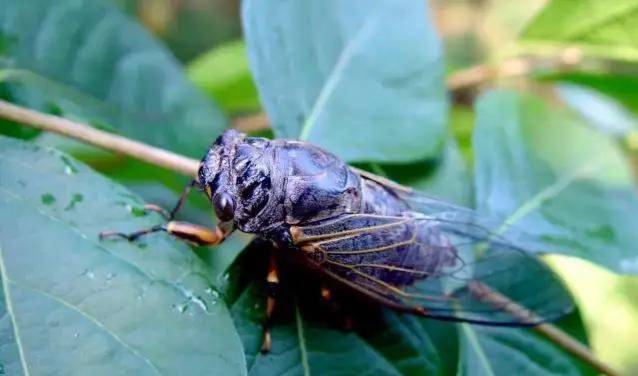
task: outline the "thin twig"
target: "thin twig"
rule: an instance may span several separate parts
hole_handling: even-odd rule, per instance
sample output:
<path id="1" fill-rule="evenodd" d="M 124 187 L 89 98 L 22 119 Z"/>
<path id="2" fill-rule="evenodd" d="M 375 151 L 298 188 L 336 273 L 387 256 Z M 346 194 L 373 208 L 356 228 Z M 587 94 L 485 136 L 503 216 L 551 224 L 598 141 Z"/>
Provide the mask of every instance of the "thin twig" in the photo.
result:
<path id="1" fill-rule="evenodd" d="M 196 160 L 114 134 L 96 129 L 88 125 L 73 121 L 60 117 L 41 113 L 0 100 L 0 117 L 35 128 L 46 130 L 79 140 L 98 147 L 135 158 L 191 177 L 196 176 L 199 164 Z"/>
<path id="2" fill-rule="evenodd" d="M 8 119 L 35 128 L 46 130 L 73 138 L 101 148 L 123 154 L 191 177 L 195 176 L 198 168 L 199 161 L 120 136 L 96 129 L 84 124 L 53 115 L 44 114 L 0 100 L 0 118 Z M 559 346 L 607 375 L 615 376 L 619 374 L 598 359 L 584 346 L 575 339 L 554 325 L 548 324 L 542 324 L 535 327 L 537 331 Z M 518 312 L 530 312 L 493 290 L 485 291 L 489 287 L 474 286 L 481 294 L 491 297 L 493 303 L 502 304 L 505 298 L 508 307 Z"/>

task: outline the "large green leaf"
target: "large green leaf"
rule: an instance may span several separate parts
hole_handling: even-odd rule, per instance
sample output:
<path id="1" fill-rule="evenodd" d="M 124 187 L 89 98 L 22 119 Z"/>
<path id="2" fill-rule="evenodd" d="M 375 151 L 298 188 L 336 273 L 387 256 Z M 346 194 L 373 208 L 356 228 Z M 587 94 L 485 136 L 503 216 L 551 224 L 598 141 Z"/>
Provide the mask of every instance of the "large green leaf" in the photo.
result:
<path id="1" fill-rule="evenodd" d="M 530 247 L 550 252 L 558 252 L 585 258 L 623 273 L 638 273 L 638 216 L 638 197 L 631 172 L 622 154 L 614 142 L 582 124 L 580 120 L 567 111 L 544 103 L 536 97 L 505 91 L 487 93 L 478 102 L 476 127 L 474 137 L 476 193 L 478 207 L 522 229 L 539 240 Z"/>
<path id="2" fill-rule="evenodd" d="M 454 139 L 449 139 L 445 146 L 445 150 L 439 158 L 407 164 L 381 165 L 376 172 L 402 184 L 410 186 L 427 195 L 465 206 L 472 206 L 471 180 L 468 168 Z"/>
<path id="3" fill-rule="evenodd" d="M 0 9 L 0 38 L 6 45 L 0 53 L 0 77 L 8 91 L 7 95 L 12 101 L 41 110 L 61 113 L 65 116 L 80 119 L 102 127 L 108 127 L 127 136 L 191 156 L 199 158 L 209 144 L 225 127 L 225 119 L 212 102 L 190 84 L 177 62 L 170 53 L 137 24 L 126 16 L 114 5 L 101 0 L 34 0 L 25 2 L 21 0 L 3 0 Z"/>
<path id="4" fill-rule="evenodd" d="M 219 297 L 207 268 L 187 247 L 172 240 L 164 234 L 151 235 L 136 244 L 116 240 L 98 241 L 97 234 L 104 229 L 131 231 L 162 222 L 158 215 L 144 215 L 141 209 L 142 202 L 127 190 L 105 179 L 61 153 L 2 137 L 0 144 L 0 270 L 3 291 L 0 295 L 0 365 L 6 374 L 245 374 L 245 364 L 240 341 L 225 304 Z"/>
<path id="5" fill-rule="evenodd" d="M 638 4 L 632 0 L 609 0 L 605 1 L 589 0 L 574 1 L 570 0 L 552 0 L 528 26 L 522 36 L 523 43 L 546 45 L 560 47 L 569 45 L 581 47 L 586 53 L 606 57 L 634 61 L 638 61 Z"/>
<path id="6" fill-rule="evenodd" d="M 250 63 L 262 101 L 278 137 L 305 139 L 324 147 L 349 161 L 407 162 L 435 155 L 443 140 L 447 109 L 440 42 L 430 21 L 425 2 L 406 0 L 383 0 L 372 6 L 366 0 L 305 2 L 288 0 L 274 3 L 249 0 L 243 2 L 243 23 Z"/>

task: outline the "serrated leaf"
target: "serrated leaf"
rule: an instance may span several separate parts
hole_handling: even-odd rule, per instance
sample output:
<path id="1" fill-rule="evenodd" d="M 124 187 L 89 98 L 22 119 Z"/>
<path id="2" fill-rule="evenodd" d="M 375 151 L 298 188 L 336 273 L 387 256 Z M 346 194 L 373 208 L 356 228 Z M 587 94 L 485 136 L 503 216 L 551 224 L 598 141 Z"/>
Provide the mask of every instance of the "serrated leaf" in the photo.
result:
<path id="1" fill-rule="evenodd" d="M 0 137 L 0 272 L 3 291 L 0 295 L 0 349 L 0 364 L 8 374 L 245 374 L 245 366 L 241 344 L 225 304 L 219 297 L 207 268 L 187 247 L 172 240 L 164 234 L 150 235 L 138 243 L 113 240 L 98 241 L 97 234 L 106 229 L 130 231 L 161 223 L 162 219 L 155 215 L 143 215 L 141 200 L 125 189 L 103 178 L 63 153 Z"/>
<path id="2" fill-rule="evenodd" d="M 497 91 L 486 94 L 478 101 L 476 126 L 474 135 L 475 171 L 477 202 L 478 207 L 520 228 L 538 240 L 529 247 L 542 251 L 563 253 L 587 259 L 622 273 L 638 273 L 638 216 L 638 198 L 630 169 L 616 143 L 585 126 L 582 121 L 563 109 L 548 105 L 538 98 L 509 91 Z"/>
<path id="3" fill-rule="evenodd" d="M 560 0 L 551 0 L 527 27 L 521 38 L 523 43 L 547 45 L 559 47 L 570 46 L 577 46 L 583 49 L 586 53 L 604 57 L 633 61 L 638 61 L 638 28 L 638 6 L 634 0 L 612 0 L 606 1 L 586 0 L 582 1 Z"/>
<path id="4" fill-rule="evenodd" d="M 443 140 L 448 107 L 444 86 L 442 53 L 439 39 L 430 20 L 425 2 L 385 0 L 372 6 L 366 1 L 324 1 L 316 3 L 285 1 L 271 3 L 250 0 L 243 2 L 243 23 L 250 63 L 261 98 L 277 137 L 305 139 L 321 146 L 348 161 L 408 162 L 436 155 Z"/>
<path id="5" fill-rule="evenodd" d="M 0 36 L 6 45 L 4 53 L 0 53 L 0 85 L 7 85 L 11 101 L 43 111 L 59 114 L 118 132 L 124 135 L 184 154 L 199 158 L 209 144 L 225 127 L 226 121 L 214 104 L 189 83 L 179 64 L 167 50 L 136 23 L 123 14 L 114 4 L 100 0 L 34 0 L 26 2 L 21 0 L 4 0 L 0 10 Z"/>

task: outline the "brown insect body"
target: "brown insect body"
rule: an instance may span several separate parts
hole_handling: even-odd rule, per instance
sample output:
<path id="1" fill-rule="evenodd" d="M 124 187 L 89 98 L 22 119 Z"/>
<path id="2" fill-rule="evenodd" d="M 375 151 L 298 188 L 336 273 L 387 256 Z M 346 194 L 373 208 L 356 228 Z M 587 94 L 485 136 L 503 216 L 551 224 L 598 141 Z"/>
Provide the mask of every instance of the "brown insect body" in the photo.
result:
<path id="1" fill-rule="evenodd" d="M 226 223 L 231 223 L 240 230 L 271 240 L 281 249 L 292 252 L 308 266 L 320 271 L 331 279 L 387 306 L 439 318 L 497 325 L 531 325 L 561 316 L 571 309 L 571 300 L 559 280 L 541 263 L 517 246 L 484 228 L 472 211 L 432 200 L 426 202 L 427 209 L 413 203 L 414 194 L 384 179 L 354 170 L 334 155 L 305 142 L 247 137 L 234 130 L 228 130 L 218 138 L 202 161 L 199 173 L 199 184 L 205 189 L 218 216 Z M 512 313 L 502 307 L 494 307 L 475 287 L 486 283 L 508 293 L 510 297 L 535 310 L 534 314 Z"/>

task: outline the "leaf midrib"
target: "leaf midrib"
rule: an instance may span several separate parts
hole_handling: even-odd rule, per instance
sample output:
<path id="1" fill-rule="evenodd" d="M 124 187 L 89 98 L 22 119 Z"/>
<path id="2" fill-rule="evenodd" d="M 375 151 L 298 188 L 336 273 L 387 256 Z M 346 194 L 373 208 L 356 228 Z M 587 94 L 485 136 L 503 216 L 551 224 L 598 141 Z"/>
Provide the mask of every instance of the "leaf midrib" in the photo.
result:
<path id="1" fill-rule="evenodd" d="M 306 141 L 310 135 L 310 132 L 317 122 L 322 113 L 324 108 L 342 77 L 344 72 L 352 58 L 357 47 L 364 41 L 375 26 L 377 19 L 373 18 L 366 22 L 360 27 L 352 38 L 348 42 L 341 51 L 325 82 L 316 98 L 310 113 L 304 122 L 299 134 L 298 140 Z"/>
<path id="2" fill-rule="evenodd" d="M 597 160 L 595 161 L 588 161 L 577 168 L 567 175 L 560 179 L 556 179 L 553 183 L 546 186 L 524 202 L 504 220 L 502 224 L 497 231 L 497 234 L 504 232 L 507 227 L 511 226 L 541 206 L 549 200 L 557 196 L 575 182 L 602 168 L 604 164 L 604 160 Z"/>
<path id="3" fill-rule="evenodd" d="M 489 376 L 496 376 L 494 371 L 482 346 L 479 341 L 475 331 L 469 324 L 465 323 L 460 324 L 467 339 L 471 343 L 472 347 L 475 351 L 479 361 Z"/>
<path id="4" fill-rule="evenodd" d="M 0 244 L 0 278 L 2 282 L 7 312 L 11 320 L 16 344 L 18 351 L 22 368 L 26 376 L 30 375 L 26 360 L 25 354 L 17 321 L 13 309 L 13 305 L 11 295 L 9 288 L 9 283 L 3 257 L 2 247 Z"/>
<path id="5" fill-rule="evenodd" d="M 304 373 L 305 376 L 311 376 L 310 368 L 308 362 L 308 357 L 307 350 L 305 342 L 305 338 L 302 321 L 299 309 L 299 305 L 295 304 L 295 316 L 298 340 L 300 348 L 301 362 Z"/>

